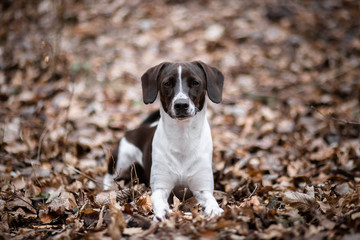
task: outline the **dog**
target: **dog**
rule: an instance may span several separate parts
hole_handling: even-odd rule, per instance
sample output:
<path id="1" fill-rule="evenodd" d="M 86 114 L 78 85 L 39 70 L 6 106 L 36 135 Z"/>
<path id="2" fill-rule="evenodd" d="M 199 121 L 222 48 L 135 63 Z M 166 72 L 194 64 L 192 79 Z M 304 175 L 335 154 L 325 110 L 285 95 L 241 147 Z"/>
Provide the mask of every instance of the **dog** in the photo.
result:
<path id="1" fill-rule="evenodd" d="M 160 110 L 149 116 L 137 129 L 126 132 L 114 154 L 114 159 L 109 161 L 107 174 L 104 179 L 104 189 L 109 189 L 115 178 L 125 176 L 126 172 L 132 164 L 140 165 L 142 171 L 139 177 L 150 184 L 152 192 L 151 199 L 156 220 L 164 220 L 167 214 L 171 212 L 168 202 L 168 198 L 173 189 L 181 187 L 187 187 L 200 205 L 204 206 L 204 213 L 211 217 L 220 215 L 223 211 L 219 206 L 213 195 L 214 185 L 212 166 L 213 145 L 210 127 L 206 117 L 207 97 L 214 103 L 220 103 L 222 99 L 222 92 L 224 81 L 224 76 L 219 70 L 200 61 L 192 62 L 164 62 L 147 70 L 141 77 L 144 104 L 153 103 L 159 94 L 161 105 Z"/>

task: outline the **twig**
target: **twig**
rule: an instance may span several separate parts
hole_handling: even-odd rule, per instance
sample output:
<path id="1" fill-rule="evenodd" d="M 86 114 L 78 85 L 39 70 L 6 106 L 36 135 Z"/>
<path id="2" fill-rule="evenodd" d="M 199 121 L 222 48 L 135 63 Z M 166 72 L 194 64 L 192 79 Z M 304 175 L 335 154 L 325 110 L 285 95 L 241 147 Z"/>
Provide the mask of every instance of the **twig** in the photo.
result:
<path id="1" fill-rule="evenodd" d="M 93 178 L 87 175 L 81 171 L 70 165 L 66 163 L 65 164 L 65 165 L 73 170 L 77 173 L 78 173 L 92 181 L 97 184 L 99 184 L 96 179 Z"/>
<path id="2" fill-rule="evenodd" d="M 248 197 L 244 198 L 242 204 L 241 202 L 240 207 L 242 207 L 246 206 L 248 201 L 250 201 L 251 197 L 254 196 L 254 195 L 256 192 L 258 188 L 258 184 L 255 184 L 255 188 L 254 189 Z"/>
<path id="3" fill-rule="evenodd" d="M 185 199 L 188 188 L 184 188 L 184 195 L 183 193 L 182 203 L 185 203 Z"/>
<path id="4" fill-rule="evenodd" d="M 0 130 L 1 130 L 0 133 L 1 131 L 0 138 L 0 145 L 3 145 L 5 136 L 5 124 L 3 125 L 2 126 Z"/>
<path id="5" fill-rule="evenodd" d="M 100 230 L 102 226 L 103 222 L 104 212 L 105 206 L 102 206 L 101 210 L 99 214 L 99 219 L 96 225 L 95 230 Z"/>
<path id="6" fill-rule="evenodd" d="M 72 84 L 70 84 L 74 81 L 72 81 L 72 77 L 73 76 L 69 75 L 68 80 L 68 86 L 71 86 L 70 95 L 69 103 L 66 109 L 65 110 L 65 127 L 66 131 L 64 137 L 64 145 L 66 149 L 67 144 L 68 134 L 67 123 L 69 118 L 69 114 L 73 99 L 75 86 Z M 63 158 L 64 160 L 65 158 L 65 151 L 62 152 Z"/>
<path id="7" fill-rule="evenodd" d="M 253 191 L 249 196 L 248 199 L 249 199 L 256 193 L 258 186 L 258 184 L 255 184 L 255 187 Z"/>
<path id="8" fill-rule="evenodd" d="M 44 129 L 40 137 L 38 146 L 37 157 L 37 162 L 40 163 L 41 159 L 41 154 L 42 144 L 47 133 L 48 133 L 49 129 L 48 125 L 47 127 L 46 125 L 45 131 Z M 34 168 L 34 164 L 32 164 L 32 175 L 33 173 L 36 180 L 39 184 L 40 185 L 41 185 L 39 179 L 38 181 L 38 176 L 37 178 L 36 173 Z"/>
<path id="9" fill-rule="evenodd" d="M 132 197 L 132 201 L 134 201 L 135 197 L 135 195 L 134 182 L 139 183 L 139 179 L 138 178 L 136 169 L 135 164 L 132 164 L 131 166 L 131 170 L 130 175 L 131 179 L 130 182 L 131 180 L 130 186 Z M 135 175 L 135 181 L 133 178 L 133 172 Z"/>
<path id="10" fill-rule="evenodd" d="M 133 172 L 134 166 L 133 164 L 131 165 L 130 178 L 131 178 L 130 183 L 130 189 L 132 200 L 133 202 L 135 198 L 134 188 L 133 177 Z"/>
<path id="11" fill-rule="evenodd" d="M 38 213 L 38 210 L 30 203 L 20 197 L 16 192 L 13 192 L 12 194 L 12 198 L 13 197 L 17 198 L 24 202 L 30 206 Z M 0 190 L 0 192 L 8 194 L 10 194 L 4 191 Z M 14 190 L 15 191 L 15 187 Z"/>
<path id="12" fill-rule="evenodd" d="M 62 32 L 64 27 L 64 19 L 65 5 L 64 1 L 59 1 L 53 0 L 53 6 L 55 9 L 56 13 L 56 17 L 57 23 L 55 28 L 55 32 L 54 55 L 52 63 L 50 66 L 50 71 L 52 75 L 55 72 L 56 66 L 59 61 L 59 57 L 58 55 L 60 51 L 60 45 L 62 36 Z"/>
<path id="13" fill-rule="evenodd" d="M 47 126 L 44 131 L 42 133 L 39 140 L 39 144 L 37 153 L 38 157 L 37 155 L 37 161 L 40 162 L 41 158 L 41 151 L 42 143 L 45 137 L 49 130 L 49 129 Z"/>
<path id="14" fill-rule="evenodd" d="M 358 69 L 360 65 L 360 62 L 352 63 L 355 62 L 350 60 L 350 64 L 351 66 L 344 67 L 344 66 L 336 73 L 334 73 L 329 76 L 324 78 L 324 82 L 328 82 L 328 81 L 336 79 L 345 75 L 353 71 L 354 70 Z"/>
<path id="15" fill-rule="evenodd" d="M 312 105 L 311 108 L 313 110 L 319 113 L 320 115 L 326 119 L 328 119 L 332 120 L 336 122 L 339 122 L 343 124 L 358 125 L 360 125 L 360 122 L 356 122 L 344 120 L 336 118 L 332 116 L 323 114 L 322 112 Z"/>

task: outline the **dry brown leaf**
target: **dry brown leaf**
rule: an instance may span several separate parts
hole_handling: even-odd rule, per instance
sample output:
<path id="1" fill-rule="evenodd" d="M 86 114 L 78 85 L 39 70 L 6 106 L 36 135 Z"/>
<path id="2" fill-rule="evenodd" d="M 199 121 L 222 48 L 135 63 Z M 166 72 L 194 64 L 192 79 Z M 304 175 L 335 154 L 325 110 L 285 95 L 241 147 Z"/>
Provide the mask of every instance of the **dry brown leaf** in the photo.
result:
<path id="1" fill-rule="evenodd" d="M 65 212 L 65 208 L 62 204 L 62 202 L 60 198 L 55 198 L 48 206 L 50 212 L 53 212 L 51 213 L 58 215 L 56 216 L 63 215 Z"/>
<path id="2" fill-rule="evenodd" d="M 39 212 L 39 217 L 42 223 L 47 224 L 48 224 L 57 219 L 61 216 L 59 215 L 51 214 L 47 211 L 41 210 Z"/>
<path id="3" fill-rule="evenodd" d="M 10 210 L 14 210 L 20 207 L 24 208 L 28 210 L 33 213 L 36 213 L 36 209 L 32 206 L 32 202 L 29 198 L 22 196 L 21 197 L 19 196 L 13 200 L 6 203 L 6 208 Z"/>
<path id="4" fill-rule="evenodd" d="M 178 211 L 181 205 L 181 202 L 174 194 L 173 199 L 173 206 L 172 210 L 175 212 Z"/>
<path id="5" fill-rule="evenodd" d="M 103 223 L 104 211 L 105 207 L 104 205 L 101 209 L 100 213 L 99 214 L 99 219 L 96 225 L 95 230 L 98 230 L 102 227 Z"/>
<path id="6" fill-rule="evenodd" d="M 344 183 L 337 185 L 336 186 L 334 190 L 338 195 L 343 195 L 353 193 L 354 191 L 349 185 L 349 184 L 345 182 L 346 183 Z"/>
<path id="7" fill-rule="evenodd" d="M 212 227 L 213 230 L 217 231 L 225 228 L 228 227 L 236 225 L 237 223 L 231 220 L 221 219 L 219 219 Z"/>
<path id="8" fill-rule="evenodd" d="M 321 210 L 325 213 L 329 212 L 330 210 L 331 212 L 332 207 L 327 203 L 321 201 L 317 201 L 317 203 L 318 203 Z"/>
<path id="9" fill-rule="evenodd" d="M 310 154 L 310 159 L 313 160 L 320 161 L 327 160 L 331 158 L 335 152 L 333 148 L 323 147 L 322 149 L 316 152 Z"/>
<path id="10" fill-rule="evenodd" d="M 125 228 L 123 232 L 124 235 L 134 236 L 135 235 L 143 233 L 145 231 L 141 228 L 139 227 L 136 227 L 132 228 Z"/>
<path id="11" fill-rule="evenodd" d="M 359 219 L 360 217 L 360 212 L 355 212 L 357 213 L 354 213 L 351 215 L 351 219 L 354 220 Z"/>
<path id="12" fill-rule="evenodd" d="M 274 225 L 276 224 L 271 225 L 270 227 L 266 229 L 261 233 L 259 235 L 261 239 L 268 239 L 281 238 L 285 232 L 288 232 L 289 230 L 285 228 L 284 227 L 281 223 L 277 223 L 279 224 Z"/>
<path id="13" fill-rule="evenodd" d="M 140 197 L 136 203 L 137 206 L 141 208 L 141 209 L 144 213 L 148 213 L 152 211 L 152 207 L 153 205 L 151 200 L 150 195 L 144 195 Z"/>
<path id="14" fill-rule="evenodd" d="M 100 193 L 96 195 L 95 202 L 98 206 L 103 206 L 114 205 L 116 202 L 116 193 L 115 191 L 111 191 L 109 192 L 100 192 Z"/>
<path id="15" fill-rule="evenodd" d="M 319 206 L 318 205 L 314 197 L 310 196 L 310 195 L 298 192 L 294 192 L 289 191 L 285 192 L 283 198 L 284 202 L 297 209 L 303 212 L 307 212 L 314 208 L 316 208 Z"/>
<path id="16" fill-rule="evenodd" d="M 298 2 L 270 0 L 263 4 L 254 0 L 250 5 L 245 1 L 160 1 L 159 5 L 148 1 L 114 0 L 96 2 L 80 0 L 54 1 L 37 1 L 8 1 L 1 5 L 0 90 L 0 238 L 29 239 L 67 239 L 172 238 L 176 239 L 205 237 L 237 239 L 254 238 L 358 239 L 359 221 L 359 163 L 360 153 L 359 130 L 359 99 L 360 85 L 359 30 L 354 21 L 360 14 L 357 0 L 312 1 L 310 5 Z M 209 220 L 201 214 L 203 208 L 192 197 L 183 204 L 175 199 L 174 210 L 181 209 L 189 212 L 175 211 L 165 224 L 152 223 L 151 219 L 148 188 L 122 180 L 118 194 L 127 225 L 119 221 L 108 205 L 117 205 L 113 195 L 102 194 L 99 188 L 106 170 L 105 149 L 120 139 L 126 130 L 136 128 L 149 113 L 159 108 L 160 100 L 149 106 L 142 104 L 141 75 L 150 67 L 164 60 L 171 61 L 197 60 L 194 57 L 220 69 L 225 75 L 222 104 L 214 104 L 209 100 L 207 114 L 212 130 L 214 149 L 213 165 L 215 189 L 225 191 L 224 195 L 213 192 L 225 212 L 221 219 Z M 23 196 L 30 203 L 25 205 L 15 199 Z M 257 183 L 260 187 L 252 196 L 252 189 Z M 124 237 L 121 233 L 119 224 L 124 228 Z M 285 194 L 289 189 L 296 194 Z M 40 220 L 36 218 L 35 210 L 39 213 Z"/>
<path id="17" fill-rule="evenodd" d="M 206 230 L 201 232 L 200 231 L 200 236 L 203 238 L 211 239 L 215 238 L 218 234 L 218 232 L 210 230 Z"/>
<path id="18" fill-rule="evenodd" d="M 122 211 L 115 205 L 111 205 L 109 206 L 111 213 L 111 222 L 109 226 L 108 227 L 108 233 L 112 238 L 113 239 L 120 239 L 124 230 L 126 227 L 126 222 L 123 215 Z"/>
<path id="19" fill-rule="evenodd" d="M 73 194 L 69 192 L 62 192 L 60 196 L 62 207 L 63 205 L 65 209 L 69 211 L 72 211 L 77 205 L 75 198 Z"/>
<path id="20" fill-rule="evenodd" d="M 180 209 L 185 212 L 192 212 L 193 209 L 198 205 L 198 201 L 194 198 L 196 197 L 193 197 L 186 199 L 184 203 L 182 204 Z"/>

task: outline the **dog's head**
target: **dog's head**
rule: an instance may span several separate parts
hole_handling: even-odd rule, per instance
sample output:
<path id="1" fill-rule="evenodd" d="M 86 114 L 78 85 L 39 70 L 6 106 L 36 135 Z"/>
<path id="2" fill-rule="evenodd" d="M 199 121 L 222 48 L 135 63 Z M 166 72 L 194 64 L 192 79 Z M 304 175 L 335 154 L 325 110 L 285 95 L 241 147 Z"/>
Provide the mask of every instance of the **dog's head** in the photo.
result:
<path id="1" fill-rule="evenodd" d="M 151 68 L 146 71 L 141 78 L 142 82 L 143 100 L 145 104 L 153 103 L 156 99 L 158 92 L 159 93 L 162 106 L 166 113 L 170 115 L 171 118 L 182 120 L 192 117 L 204 107 L 206 91 L 210 100 L 215 103 L 220 103 L 222 98 L 222 93 L 224 78 L 222 73 L 217 69 L 199 61 L 194 62 L 174 63 L 165 62 Z"/>

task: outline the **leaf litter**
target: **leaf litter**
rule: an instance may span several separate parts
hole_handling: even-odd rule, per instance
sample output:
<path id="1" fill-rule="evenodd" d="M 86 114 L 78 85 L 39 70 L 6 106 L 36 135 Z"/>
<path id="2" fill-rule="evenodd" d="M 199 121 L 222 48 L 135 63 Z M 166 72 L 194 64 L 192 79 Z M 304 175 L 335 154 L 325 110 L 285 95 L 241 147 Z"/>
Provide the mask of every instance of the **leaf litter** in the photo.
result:
<path id="1" fill-rule="evenodd" d="M 350 0 L 289 2 L 272 0 L 266 1 L 128 1 L 108 0 L 99 2 L 70 0 L 57 2 L 46 0 L 32 2 L 21 0 L 1 2 L 0 87 L 0 232 L 1 238 L 61 239 L 85 238 L 100 239 L 141 238 L 154 239 L 187 238 L 282 239 L 305 238 L 358 239 L 360 232 L 360 54 L 359 3 Z M 188 61 L 200 59 L 221 69 L 225 76 L 224 99 L 220 105 L 209 103 L 208 112 L 214 143 L 214 160 L 215 196 L 224 211 L 222 216 L 208 220 L 194 198 L 180 199 L 174 197 L 172 206 L 173 212 L 165 222 L 157 223 L 152 221 L 151 189 L 139 183 L 136 175 L 132 175 L 132 181 L 118 181 L 118 190 L 102 191 L 102 179 L 107 169 L 106 164 L 111 149 L 126 130 L 134 128 L 150 113 L 159 107 L 159 102 L 145 107 L 141 99 L 140 76 L 148 68 L 162 61 Z"/>

